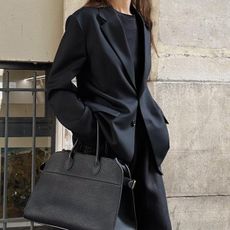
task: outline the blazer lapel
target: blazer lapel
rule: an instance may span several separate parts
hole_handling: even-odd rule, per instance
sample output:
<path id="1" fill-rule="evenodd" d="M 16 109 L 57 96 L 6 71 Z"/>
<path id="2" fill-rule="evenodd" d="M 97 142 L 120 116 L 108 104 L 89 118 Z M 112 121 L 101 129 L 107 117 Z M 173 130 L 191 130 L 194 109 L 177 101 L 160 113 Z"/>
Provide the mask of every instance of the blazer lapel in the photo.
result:
<path id="1" fill-rule="evenodd" d="M 147 28 L 144 20 L 141 14 L 135 7 L 131 2 L 131 10 L 137 15 L 139 22 L 140 20 L 141 31 L 143 38 L 141 46 L 141 49 L 143 49 L 143 63 L 140 65 L 144 65 L 142 69 L 143 71 L 139 77 L 141 78 L 140 84 L 137 88 L 135 81 L 135 72 L 134 65 L 131 53 L 128 44 L 123 27 L 119 18 L 114 11 L 111 6 L 109 6 L 98 8 L 100 20 L 100 25 L 101 29 L 107 40 L 123 64 L 127 72 L 129 81 L 135 90 L 136 92 L 139 88 L 139 93 L 141 93 L 144 88 L 145 82 L 147 81 L 151 66 L 151 53 L 150 36 L 150 32 Z"/>
<path id="2" fill-rule="evenodd" d="M 140 37 L 142 35 L 143 41 L 142 39 L 143 43 L 141 44 L 140 44 L 143 51 L 143 59 L 142 57 L 138 57 L 141 59 L 141 64 L 145 65 L 144 66 L 143 72 L 141 72 L 141 77 L 140 75 L 141 81 L 139 81 L 140 85 L 138 87 L 139 91 L 139 95 L 141 95 L 141 94 L 144 89 L 145 83 L 147 82 L 151 67 L 151 47 L 150 32 L 146 25 L 143 17 L 139 11 L 139 9 L 138 11 L 132 3 L 131 4 L 131 8 L 137 15 L 139 22 L 140 20 L 141 31 Z"/>
<path id="3" fill-rule="evenodd" d="M 111 7 L 112 6 L 105 6 L 107 7 L 98 8 L 99 12 L 99 16 L 103 18 L 103 20 L 100 24 L 101 29 L 107 40 L 123 64 L 127 72 L 128 78 L 129 81 L 135 90 L 136 90 L 135 77 L 134 65 L 130 51 L 124 29 L 123 28 L 121 22 L 119 18 L 115 12 Z"/>
<path id="4" fill-rule="evenodd" d="M 141 78 L 140 84 L 138 88 L 139 88 L 139 94 L 141 95 L 142 92 L 144 88 L 146 82 L 147 82 L 151 67 L 151 45 L 150 34 L 151 36 L 149 29 L 146 27 L 144 19 L 139 11 L 133 6 L 132 6 L 137 14 L 138 18 L 139 16 L 139 20 L 141 23 L 141 30 L 143 37 L 143 43 L 140 45 L 142 46 L 141 49 L 143 49 L 143 62 L 145 62 L 140 64 L 144 64 L 144 67 Z"/>

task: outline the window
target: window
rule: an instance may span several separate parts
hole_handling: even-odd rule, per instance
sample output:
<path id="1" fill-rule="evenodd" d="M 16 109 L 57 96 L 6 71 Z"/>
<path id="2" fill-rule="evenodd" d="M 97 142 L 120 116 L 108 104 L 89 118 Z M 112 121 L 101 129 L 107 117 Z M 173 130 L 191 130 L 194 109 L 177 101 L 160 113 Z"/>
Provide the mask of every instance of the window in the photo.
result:
<path id="1" fill-rule="evenodd" d="M 51 64 L 41 63 L 24 63 L 0 62 L 0 215 L 1 219 L 0 226 L 3 229 L 11 229 L 11 227 L 21 227 L 30 229 L 31 222 L 23 218 L 23 210 L 30 194 L 39 176 L 39 165 L 48 158 L 50 154 L 54 151 L 55 141 L 55 117 L 47 105 L 45 91 L 46 76 Z"/>

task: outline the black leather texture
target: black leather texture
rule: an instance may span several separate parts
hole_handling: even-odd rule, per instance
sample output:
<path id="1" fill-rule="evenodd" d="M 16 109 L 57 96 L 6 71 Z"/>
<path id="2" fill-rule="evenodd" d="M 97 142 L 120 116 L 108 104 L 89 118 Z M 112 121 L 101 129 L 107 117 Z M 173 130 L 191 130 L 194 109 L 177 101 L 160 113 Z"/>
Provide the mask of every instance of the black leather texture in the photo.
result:
<path id="1" fill-rule="evenodd" d="M 132 230 L 137 229 L 135 212 L 134 195 L 132 188 L 134 181 L 131 176 L 128 166 L 116 158 L 114 159 L 102 156 L 98 157 L 100 154 L 98 145 L 96 155 L 73 151 L 75 144 L 72 150 L 64 150 L 53 153 L 47 161 L 40 165 L 40 176 L 30 196 L 24 209 L 24 217 L 29 220 L 64 229 L 75 230 Z M 99 141 L 96 143 L 99 145 Z"/>

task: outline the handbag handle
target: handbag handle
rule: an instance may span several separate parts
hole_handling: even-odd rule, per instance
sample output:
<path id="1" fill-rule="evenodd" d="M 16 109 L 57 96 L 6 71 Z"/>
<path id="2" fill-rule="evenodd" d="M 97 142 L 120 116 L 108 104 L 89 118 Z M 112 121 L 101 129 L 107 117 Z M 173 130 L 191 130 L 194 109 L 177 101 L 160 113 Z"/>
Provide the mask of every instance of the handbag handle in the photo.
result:
<path id="1" fill-rule="evenodd" d="M 96 152 L 94 164 L 94 173 L 98 173 L 99 169 L 100 170 L 99 147 L 100 140 L 99 137 L 100 133 L 98 120 L 96 118 L 96 126 L 97 130 L 96 134 L 97 132 L 96 143 Z M 67 158 L 65 165 L 65 168 L 68 170 L 72 167 L 73 163 L 73 159 L 74 149 L 76 146 L 78 142 L 79 139 L 78 136 L 68 156 L 68 160 Z"/>

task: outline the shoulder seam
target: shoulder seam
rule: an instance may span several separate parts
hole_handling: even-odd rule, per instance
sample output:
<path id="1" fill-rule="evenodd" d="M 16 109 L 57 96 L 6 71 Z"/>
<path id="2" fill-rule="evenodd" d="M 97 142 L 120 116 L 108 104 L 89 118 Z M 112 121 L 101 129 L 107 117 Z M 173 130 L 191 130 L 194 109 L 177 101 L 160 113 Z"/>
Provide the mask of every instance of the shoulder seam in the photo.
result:
<path id="1" fill-rule="evenodd" d="M 84 34 L 85 37 L 85 33 L 86 34 L 84 29 L 83 28 L 81 24 L 76 16 L 76 13 L 73 13 L 71 16 L 75 18 L 77 23 L 78 23 L 78 24 L 80 28 Z M 78 11 L 77 14 L 79 13 Z"/>
<path id="2" fill-rule="evenodd" d="M 86 38 L 86 34 L 79 21 L 77 17 L 76 18 L 76 13 L 75 12 L 69 15 L 70 18 L 71 16 L 74 20 L 75 18 L 75 20 L 79 27 L 84 37 L 85 51 L 86 57 L 88 52 L 87 51 Z M 77 14 L 79 13 L 78 11 Z"/>

